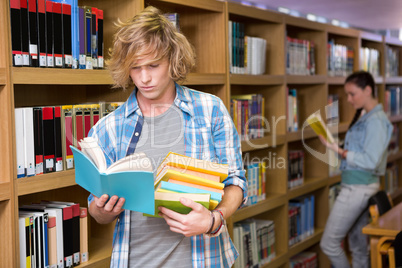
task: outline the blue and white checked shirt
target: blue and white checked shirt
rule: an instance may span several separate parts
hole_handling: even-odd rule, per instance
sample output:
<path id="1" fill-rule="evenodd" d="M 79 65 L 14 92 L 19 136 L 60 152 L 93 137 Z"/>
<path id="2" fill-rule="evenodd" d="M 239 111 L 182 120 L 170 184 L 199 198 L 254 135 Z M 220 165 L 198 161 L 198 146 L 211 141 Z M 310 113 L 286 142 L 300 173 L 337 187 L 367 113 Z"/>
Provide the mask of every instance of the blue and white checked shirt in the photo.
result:
<path id="1" fill-rule="evenodd" d="M 174 103 L 183 113 L 185 134 L 185 156 L 212 161 L 229 165 L 229 175 L 224 182 L 225 186 L 236 185 L 242 188 L 244 194 L 243 203 L 247 196 L 247 190 L 245 174 L 243 167 L 241 149 L 239 138 L 229 113 L 221 100 L 216 96 L 187 88 L 176 84 L 176 96 Z M 115 111 L 102 119 L 93 127 L 88 135 L 97 139 L 105 155 L 108 166 L 119 159 L 125 157 L 138 120 L 142 115 L 136 99 L 136 91 L 135 89 L 126 102 Z M 191 238 L 193 267 L 231 267 L 238 255 L 229 235 L 225 225 L 218 236 L 197 235 Z M 110 267 L 128 267 L 129 253 L 130 221 L 130 211 L 126 210 L 120 214 L 115 227 L 113 242 L 113 248 Z M 92 201 L 91 195 L 88 201 Z"/>

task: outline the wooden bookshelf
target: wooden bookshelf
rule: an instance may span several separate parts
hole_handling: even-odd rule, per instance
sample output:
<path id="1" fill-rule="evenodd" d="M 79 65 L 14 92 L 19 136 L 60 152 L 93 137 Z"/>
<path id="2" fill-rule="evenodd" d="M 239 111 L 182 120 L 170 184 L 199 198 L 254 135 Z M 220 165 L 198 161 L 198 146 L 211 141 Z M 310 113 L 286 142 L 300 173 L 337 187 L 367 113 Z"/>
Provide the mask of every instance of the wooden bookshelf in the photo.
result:
<path id="1" fill-rule="evenodd" d="M 222 99 L 229 111 L 231 96 L 243 94 L 262 94 L 265 100 L 264 115 L 267 119 L 266 135 L 262 138 L 241 142 L 243 156 L 262 159 L 271 165 L 267 172 L 266 199 L 256 204 L 241 208 L 227 221 L 230 232 L 236 223 L 249 218 L 269 219 L 275 221 L 276 258 L 262 267 L 288 267 L 290 257 L 305 250 L 315 250 L 318 254 L 320 267 L 330 267 L 329 262 L 318 247 L 328 214 L 328 191 L 330 186 L 341 181 L 340 176 L 328 177 L 329 166 L 309 154 L 305 145 L 323 154 L 324 148 L 311 128 L 307 127 L 302 131 L 303 123 L 308 116 L 319 109 L 324 116 L 329 94 L 338 94 L 340 123 L 330 128 L 331 132 L 343 137 L 355 112 L 347 101 L 343 86 L 346 76 L 329 77 L 327 67 L 327 43 L 330 38 L 355 50 L 353 70 L 359 70 L 359 48 L 365 46 L 378 49 L 380 53 L 380 76 L 376 78 L 380 102 L 384 101 L 384 92 L 387 85 L 402 85 L 402 70 L 397 77 L 385 77 L 385 44 L 401 50 L 400 66 L 402 63 L 402 41 L 354 29 L 349 29 L 318 23 L 268 10 L 264 10 L 231 2 L 211 0 L 133 0 L 110 1 L 82 0 L 79 5 L 95 6 L 104 10 L 104 34 L 105 56 L 112 45 L 114 30 L 114 22 L 132 17 L 148 5 L 153 5 L 165 12 L 177 12 L 180 16 L 180 28 L 194 47 L 197 55 L 197 65 L 183 84 L 192 88 L 216 95 Z M 3 151 L 0 166 L 0 226 L 0 253 L 1 267 L 15 267 L 19 266 L 18 223 L 18 205 L 45 199 L 80 202 L 85 206 L 88 193 L 75 184 L 74 170 L 70 170 L 20 179 L 16 179 L 16 165 L 14 108 L 32 106 L 56 105 L 103 101 L 125 101 L 131 91 L 111 90 L 112 80 L 107 70 L 77 70 L 44 68 L 12 67 L 9 9 L 8 0 L 0 3 L 0 79 L 0 104 L 2 108 L 0 119 L 3 123 L 0 129 L 0 146 Z M 228 20 L 244 23 L 246 35 L 264 38 L 267 42 L 266 72 L 261 75 L 230 74 L 228 39 Z M 313 235 L 292 246 L 288 246 L 289 225 L 288 218 L 288 204 L 291 199 L 311 194 L 315 195 L 315 231 Z M 316 75 L 286 75 L 286 35 L 315 42 Z M 107 267 L 110 261 L 113 231 L 113 225 L 101 226 L 90 220 L 89 261 L 78 267 Z M 280 165 L 279 160 L 288 160 L 288 151 L 302 148 L 305 153 L 305 179 L 303 185 L 288 190 L 288 167 Z M 299 100 L 299 131 L 289 133 L 286 128 L 287 88 L 297 88 Z M 395 162 L 402 169 L 401 152 L 389 156 L 389 162 Z M 391 117 L 391 121 L 402 127 L 402 115 Z"/>

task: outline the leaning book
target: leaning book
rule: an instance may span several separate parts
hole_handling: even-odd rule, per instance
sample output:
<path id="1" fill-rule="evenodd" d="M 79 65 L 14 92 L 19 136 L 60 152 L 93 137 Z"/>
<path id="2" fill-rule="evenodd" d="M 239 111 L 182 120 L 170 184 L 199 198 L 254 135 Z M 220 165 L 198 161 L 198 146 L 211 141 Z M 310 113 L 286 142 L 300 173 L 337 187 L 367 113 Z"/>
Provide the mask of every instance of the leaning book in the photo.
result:
<path id="1" fill-rule="evenodd" d="M 321 135 L 322 136 L 330 143 L 334 143 L 334 139 L 331 133 L 326 125 L 322 119 L 321 115 L 320 115 L 319 111 L 309 116 L 306 121 L 308 121 L 307 122 L 317 135 Z"/>
<path id="2" fill-rule="evenodd" d="M 80 141 L 81 152 L 76 147 L 70 146 L 74 154 L 75 166 L 75 177 L 76 183 L 94 195 L 98 197 L 104 194 L 111 196 L 115 195 L 119 197 L 125 197 L 125 202 L 122 208 L 144 213 L 154 214 L 155 205 L 154 190 L 154 178 L 151 161 L 144 153 L 136 153 L 127 157 L 120 159 L 108 167 L 107 166 L 105 157 L 101 149 L 95 140 L 89 136 Z"/>

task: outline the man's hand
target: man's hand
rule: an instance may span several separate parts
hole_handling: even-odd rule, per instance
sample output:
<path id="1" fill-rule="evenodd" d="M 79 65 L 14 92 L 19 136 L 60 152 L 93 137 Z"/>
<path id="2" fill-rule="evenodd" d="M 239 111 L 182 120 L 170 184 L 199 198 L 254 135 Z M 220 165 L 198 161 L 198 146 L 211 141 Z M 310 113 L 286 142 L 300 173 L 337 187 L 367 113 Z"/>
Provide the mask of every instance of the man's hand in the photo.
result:
<path id="1" fill-rule="evenodd" d="M 210 228 L 211 220 L 211 212 L 200 204 L 193 201 L 193 200 L 185 198 L 181 198 L 180 201 L 185 206 L 192 208 L 192 210 L 188 215 L 178 213 L 164 207 L 159 207 L 160 213 L 159 215 L 163 217 L 166 221 L 166 223 L 170 226 L 170 230 L 177 233 L 180 233 L 188 237 L 205 233 Z M 215 216 L 215 220 L 220 224 L 220 218 Z"/>
<path id="2" fill-rule="evenodd" d="M 90 214 L 98 223 L 103 224 L 107 224 L 111 222 L 123 211 L 122 207 L 126 199 L 116 196 L 112 196 L 109 200 L 109 197 L 106 193 L 99 198 L 95 196 L 93 201 L 91 203 L 89 209 Z"/>

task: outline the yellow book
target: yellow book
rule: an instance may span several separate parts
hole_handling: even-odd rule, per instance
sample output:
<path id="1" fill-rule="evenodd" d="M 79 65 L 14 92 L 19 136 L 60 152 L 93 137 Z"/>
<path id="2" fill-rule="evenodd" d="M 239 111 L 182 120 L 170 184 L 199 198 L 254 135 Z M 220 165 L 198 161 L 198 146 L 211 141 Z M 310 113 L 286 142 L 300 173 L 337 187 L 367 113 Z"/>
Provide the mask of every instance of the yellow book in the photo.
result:
<path id="1" fill-rule="evenodd" d="M 323 121 L 319 112 L 319 111 L 311 115 L 307 118 L 307 121 L 308 123 L 317 135 L 322 135 L 329 143 L 333 143 L 334 141 L 334 139 L 331 133 L 328 129 L 326 125 Z"/>
<path id="2" fill-rule="evenodd" d="M 161 172 L 166 166 L 171 166 L 196 171 L 213 175 L 219 176 L 221 182 L 227 178 L 228 174 L 228 165 L 226 164 L 212 163 L 214 162 L 194 158 L 179 154 L 170 152 L 168 154 L 159 166 L 156 172 L 158 177 Z M 215 188 L 219 188 L 221 184 L 217 183 Z"/>
<path id="3" fill-rule="evenodd" d="M 184 173 L 171 169 L 170 166 L 167 166 L 159 172 L 157 176 L 154 185 L 156 188 L 160 182 L 163 181 L 167 181 L 170 179 L 192 183 L 198 185 L 206 186 L 218 189 L 222 189 L 224 188 L 224 184 L 223 183 L 210 180 L 196 176 Z"/>

